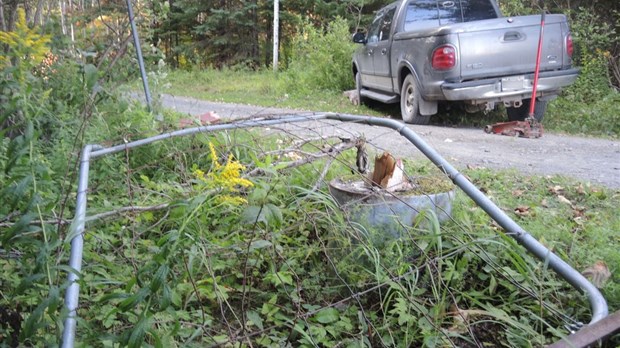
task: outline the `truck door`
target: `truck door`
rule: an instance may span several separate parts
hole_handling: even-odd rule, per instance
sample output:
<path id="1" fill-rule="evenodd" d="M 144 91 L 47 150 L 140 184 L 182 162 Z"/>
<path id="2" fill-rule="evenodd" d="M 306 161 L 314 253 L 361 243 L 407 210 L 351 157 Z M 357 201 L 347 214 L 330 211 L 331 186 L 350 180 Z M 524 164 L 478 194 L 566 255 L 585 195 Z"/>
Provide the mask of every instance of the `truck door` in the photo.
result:
<path id="1" fill-rule="evenodd" d="M 358 64 L 359 73 L 361 74 L 362 85 L 367 86 L 371 86 L 374 77 L 373 56 L 375 46 L 369 42 L 369 38 L 370 36 L 367 37 L 367 42 L 356 54 L 356 60 Z"/>
<path id="2" fill-rule="evenodd" d="M 366 36 L 366 43 L 363 50 L 358 58 L 362 76 L 362 84 L 366 87 L 374 89 L 383 89 L 375 72 L 375 56 L 381 55 L 381 50 L 384 49 L 388 41 L 384 40 L 385 22 L 384 18 L 386 14 L 392 6 L 379 10 L 374 18 Z"/>
<path id="3" fill-rule="evenodd" d="M 393 92 L 392 84 L 392 80 L 390 68 L 391 35 L 396 9 L 396 5 L 386 8 L 378 26 L 378 42 L 376 43 L 375 50 L 373 57 L 374 74 L 375 76 L 376 88 L 382 90 L 389 92 Z"/>

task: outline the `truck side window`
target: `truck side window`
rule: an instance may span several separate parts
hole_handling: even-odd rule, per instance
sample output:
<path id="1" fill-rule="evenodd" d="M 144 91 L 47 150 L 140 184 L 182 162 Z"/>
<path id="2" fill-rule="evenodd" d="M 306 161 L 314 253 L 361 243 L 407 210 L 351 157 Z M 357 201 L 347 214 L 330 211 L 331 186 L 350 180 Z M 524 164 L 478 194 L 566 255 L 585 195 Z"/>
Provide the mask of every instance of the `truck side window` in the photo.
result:
<path id="1" fill-rule="evenodd" d="M 447 1 L 438 0 L 438 6 L 440 18 L 440 24 L 447 24 L 463 22 L 463 18 L 459 1 L 445 0 Z"/>
<path id="2" fill-rule="evenodd" d="M 498 18 L 496 11 L 489 0 L 461 0 L 456 2 L 459 3 L 461 8 L 463 21 L 466 22 L 479 20 L 488 19 Z"/>
<path id="3" fill-rule="evenodd" d="M 492 5 L 490 0 L 437 0 L 440 17 L 440 24 L 447 24 L 465 22 L 487 19 L 496 18 L 498 17 Z"/>
<path id="4" fill-rule="evenodd" d="M 390 34 L 392 23 L 393 18 L 395 14 L 396 7 L 392 7 L 392 8 L 388 10 L 385 14 L 381 23 L 379 38 L 380 41 L 388 40 L 390 36 Z"/>
<path id="5" fill-rule="evenodd" d="M 498 16 L 490 0 L 411 0 L 407 6 L 404 28 L 405 31 L 434 27 L 441 25 L 479 20 L 486 19 L 497 18 Z"/>
<path id="6" fill-rule="evenodd" d="M 393 18 L 395 14 L 396 7 L 392 6 L 392 7 L 385 9 L 377 14 L 372 23 L 368 31 L 368 43 L 378 42 L 381 41 L 388 40 L 390 36 L 390 32 Z"/>
<path id="7" fill-rule="evenodd" d="M 410 2 L 407 6 L 405 18 L 404 30 L 407 31 L 415 29 L 419 29 L 438 26 L 439 15 L 437 5 L 437 0 L 415 0 Z"/>
<path id="8" fill-rule="evenodd" d="M 374 19 L 369 28 L 367 36 L 367 42 L 370 43 L 374 43 L 379 41 L 379 35 L 380 27 L 385 13 L 386 12 L 382 11 L 378 13 L 377 14 Z"/>

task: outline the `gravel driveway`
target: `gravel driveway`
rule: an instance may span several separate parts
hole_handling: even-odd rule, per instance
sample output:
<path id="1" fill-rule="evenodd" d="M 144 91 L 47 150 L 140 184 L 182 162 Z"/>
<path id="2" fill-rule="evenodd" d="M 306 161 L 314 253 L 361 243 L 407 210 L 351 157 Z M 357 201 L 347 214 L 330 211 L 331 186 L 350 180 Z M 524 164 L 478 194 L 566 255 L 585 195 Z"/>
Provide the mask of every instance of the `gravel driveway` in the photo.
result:
<path id="1" fill-rule="evenodd" d="M 551 134 L 547 134 L 537 139 L 529 139 L 487 134 L 481 129 L 410 125 L 426 142 L 457 168 L 472 166 L 496 169 L 514 168 L 525 174 L 544 175 L 561 175 L 578 179 L 582 181 L 603 185 L 616 190 L 620 189 L 620 141 Z M 211 102 L 183 97 L 164 95 L 161 100 L 164 107 L 184 113 L 199 115 L 213 110 L 224 119 L 246 117 L 255 115 L 294 114 L 300 111 L 243 105 Z M 356 124 L 346 125 L 346 131 L 355 134 L 362 134 L 376 146 L 387 150 L 398 157 L 424 157 L 414 146 L 394 132 L 382 128 Z M 338 132 L 343 126 L 337 126 L 333 131 Z"/>

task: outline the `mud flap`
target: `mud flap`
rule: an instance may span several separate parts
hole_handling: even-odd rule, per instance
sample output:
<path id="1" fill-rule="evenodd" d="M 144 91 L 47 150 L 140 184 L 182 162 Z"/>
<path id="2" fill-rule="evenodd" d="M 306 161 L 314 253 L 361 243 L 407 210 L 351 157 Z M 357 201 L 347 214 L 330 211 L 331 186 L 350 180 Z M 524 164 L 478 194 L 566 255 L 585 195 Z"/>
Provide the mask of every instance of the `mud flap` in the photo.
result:
<path id="1" fill-rule="evenodd" d="M 420 98 L 419 106 L 419 110 L 420 114 L 425 116 L 432 115 L 436 114 L 438 110 L 438 102 L 436 101 L 427 101 L 423 99 L 425 98 Z"/>

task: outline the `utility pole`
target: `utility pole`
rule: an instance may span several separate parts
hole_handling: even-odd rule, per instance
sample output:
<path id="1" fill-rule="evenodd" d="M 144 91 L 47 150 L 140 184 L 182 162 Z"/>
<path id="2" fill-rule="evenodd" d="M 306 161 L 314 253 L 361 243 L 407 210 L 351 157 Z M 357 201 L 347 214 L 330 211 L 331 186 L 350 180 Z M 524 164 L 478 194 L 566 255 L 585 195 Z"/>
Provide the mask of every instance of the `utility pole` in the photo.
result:
<path id="1" fill-rule="evenodd" d="M 273 69 L 277 74 L 278 68 L 278 64 L 279 42 L 279 0 L 274 0 L 274 11 L 273 34 Z"/>
<path id="2" fill-rule="evenodd" d="M 143 57 L 137 30 L 134 19 L 134 15 L 132 7 L 131 0 L 126 0 L 127 5 L 128 9 L 128 14 L 131 26 L 132 33 L 134 41 L 134 45 L 136 50 L 136 54 L 144 88 L 146 101 L 149 112 L 153 112 L 152 100 L 144 65 Z"/>

